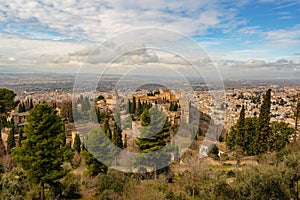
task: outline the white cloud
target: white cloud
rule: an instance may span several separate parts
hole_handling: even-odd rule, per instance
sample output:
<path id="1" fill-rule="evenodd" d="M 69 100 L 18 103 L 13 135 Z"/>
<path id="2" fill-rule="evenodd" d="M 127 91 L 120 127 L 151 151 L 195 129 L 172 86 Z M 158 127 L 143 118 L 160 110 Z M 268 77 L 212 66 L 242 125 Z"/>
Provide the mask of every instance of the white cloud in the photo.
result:
<path id="1" fill-rule="evenodd" d="M 300 43 L 300 24 L 298 24 L 293 27 L 288 29 L 282 29 L 265 32 L 266 39 L 270 41 L 270 45 L 272 46 L 279 47 L 285 47 L 298 46 Z"/>

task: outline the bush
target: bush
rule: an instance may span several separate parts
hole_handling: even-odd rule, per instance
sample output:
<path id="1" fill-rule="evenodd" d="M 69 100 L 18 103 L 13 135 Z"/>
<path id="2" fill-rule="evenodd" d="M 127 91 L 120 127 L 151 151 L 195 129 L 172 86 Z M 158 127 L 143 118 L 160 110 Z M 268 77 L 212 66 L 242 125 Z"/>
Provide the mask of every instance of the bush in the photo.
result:
<path id="1" fill-rule="evenodd" d="M 81 197 L 80 192 L 79 182 L 77 177 L 71 174 L 68 174 L 62 181 L 62 194 L 65 199 L 79 199 Z"/>

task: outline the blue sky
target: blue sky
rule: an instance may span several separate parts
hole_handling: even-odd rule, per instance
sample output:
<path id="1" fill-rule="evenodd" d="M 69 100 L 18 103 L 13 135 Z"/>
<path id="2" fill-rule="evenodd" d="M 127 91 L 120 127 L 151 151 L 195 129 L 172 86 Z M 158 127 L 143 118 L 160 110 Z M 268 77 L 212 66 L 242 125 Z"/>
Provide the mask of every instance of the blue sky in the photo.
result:
<path id="1" fill-rule="evenodd" d="M 96 45 L 125 31 L 129 31 L 137 28 L 152 27 L 167 28 L 182 33 L 198 42 L 207 52 L 211 58 L 215 61 L 224 75 L 231 74 L 231 71 L 236 71 L 236 78 L 246 71 L 254 76 L 262 70 L 270 70 L 275 78 L 282 69 L 287 76 L 291 77 L 300 75 L 299 71 L 300 55 L 300 0 L 259 0 L 255 1 L 247 0 L 234 1 L 226 0 L 189 0 L 185 1 L 177 0 L 161 0 L 157 1 L 149 0 L 139 1 L 103 0 L 99 1 L 93 0 L 67 0 L 62 2 L 22 0 L 0 1 L 0 66 L 7 67 L 23 66 L 27 68 L 38 68 L 42 70 L 55 69 L 64 67 L 75 72 L 82 61 L 80 56 L 70 57 L 92 45 Z M 283 68 L 278 66 L 282 60 L 286 60 L 289 64 L 285 63 Z"/>

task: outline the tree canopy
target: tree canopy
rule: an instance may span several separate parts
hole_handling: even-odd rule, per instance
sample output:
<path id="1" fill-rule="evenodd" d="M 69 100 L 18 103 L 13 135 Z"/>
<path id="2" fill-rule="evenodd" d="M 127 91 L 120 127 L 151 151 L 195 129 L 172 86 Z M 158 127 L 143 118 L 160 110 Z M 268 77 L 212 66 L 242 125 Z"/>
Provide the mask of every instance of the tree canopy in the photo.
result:
<path id="1" fill-rule="evenodd" d="M 16 95 L 13 91 L 5 88 L 0 88 L 0 139 L 1 137 L 1 130 L 6 126 L 7 122 L 7 117 L 10 112 L 15 108 L 18 103 L 19 102 L 15 102 L 14 99 Z"/>
<path id="2" fill-rule="evenodd" d="M 141 154 L 137 157 L 136 161 L 136 165 L 152 167 L 156 172 L 156 169 L 165 166 L 167 166 L 171 158 L 167 147 L 163 151 L 162 148 L 165 147 L 170 140 L 170 134 L 169 130 L 170 126 L 168 119 L 164 113 L 155 107 L 153 107 L 149 110 L 145 109 L 141 117 L 141 122 L 142 126 L 140 129 L 141 137 L 137 138 L 135 142 L 138 147 L 138 149 Z"/>
<path id="3" fill-rule="evenodd" d="M 62 167 L 65 157 L 64 155 L 67 149 L 65 143 L 65 133 L 63 124 L 61 119 L 53 108 L 46 104 L 37 104 L 30 112 L 30 114 L 27 119 L 28 123 L 25 128 L 26 139 L 22 141 L 22 145 L 19 147 L 12 148 L 12 155 L 14 160 L 22 166 L 31 181 L 37 184 L 41 184 L 41 199 L 44 199 L 44 184 L 46 183 L 51 185 L 56 181 L 64 176 L 66 172 Z"/>

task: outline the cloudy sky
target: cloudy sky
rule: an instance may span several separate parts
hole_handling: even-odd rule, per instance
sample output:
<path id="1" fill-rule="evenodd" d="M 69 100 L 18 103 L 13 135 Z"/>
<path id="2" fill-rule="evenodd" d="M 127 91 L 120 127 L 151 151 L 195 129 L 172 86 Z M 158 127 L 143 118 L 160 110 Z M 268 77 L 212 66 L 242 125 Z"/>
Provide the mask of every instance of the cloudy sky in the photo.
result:
<path id="1" fill-rule="evenodd" d="M 237 1 L 227 0 L 142 0 L 129 0 L 125 1 L 117 0 L 76 0 L 52 1 L 12 0 L 8 1 L 0 0 L 0 72 L 17 71 L 24 72 L 46 71 L 75 73 L 84 61 L 84 57 L 89 54 L 89 50 L 107 40 L 127 31 L 149 27 L 173 30 L 194 40 L 205 50 L 225 78 L 259 77 L 264 78 L 299 78 L 300 71 L 300 0 L 241 0 Z M 154 52 L 139 52 L 138 59 L 146 58 L 147 62 L 157 62 L 159 56 Z M 167 62 L 176 65 L 177 63 Z"/>

